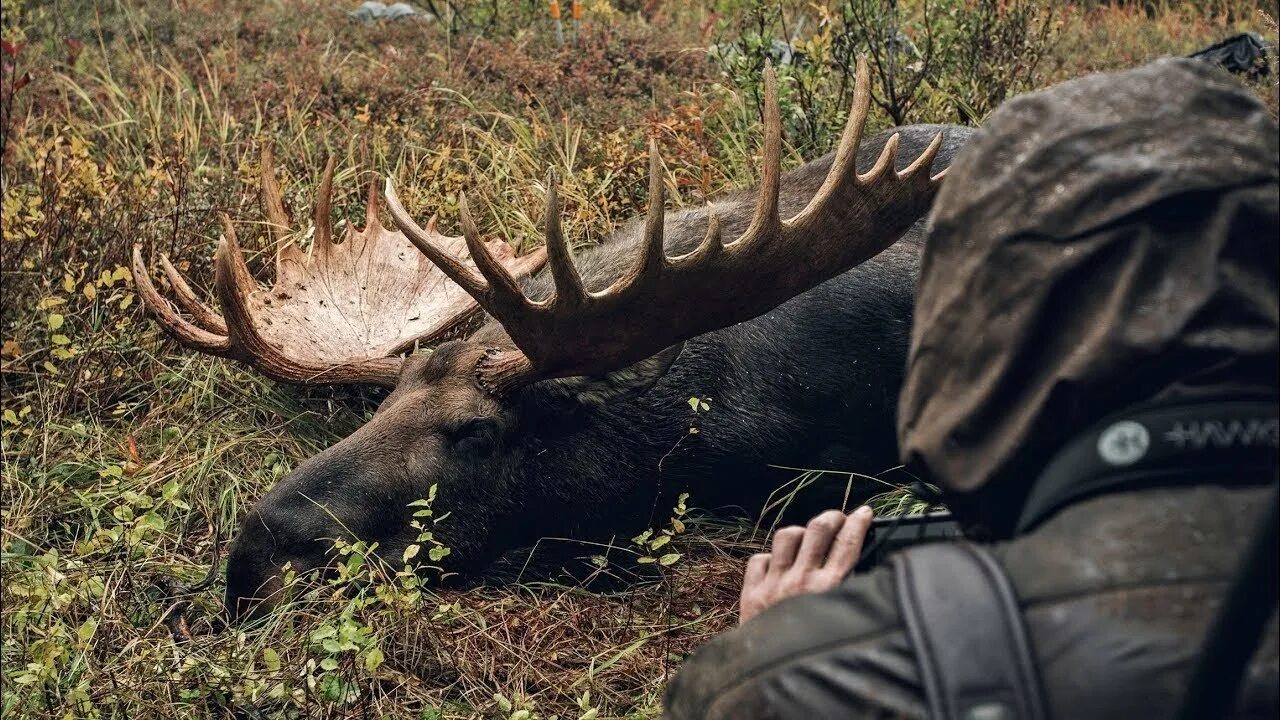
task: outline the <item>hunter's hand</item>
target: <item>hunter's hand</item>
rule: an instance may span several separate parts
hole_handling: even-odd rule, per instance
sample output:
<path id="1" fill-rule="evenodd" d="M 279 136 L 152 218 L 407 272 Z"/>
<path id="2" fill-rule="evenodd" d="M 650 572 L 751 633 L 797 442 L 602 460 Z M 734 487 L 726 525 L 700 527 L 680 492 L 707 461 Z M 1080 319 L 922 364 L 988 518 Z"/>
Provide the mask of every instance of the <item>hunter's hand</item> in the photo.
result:
<path id="1" fill-rule="evenodd" d="M 806 527 L 793 526 L 780 529 L 775 533 L 771 552 L 753 555 L 747 563 L 740 600 L 740 623 L 744 623 L 758 613 L 784 599 L 801 594 L 822 592 L 836 587 L 854 566 L 860 556 L 865 537 L 871 525 L 873 513 L 870 507 L 862 506 L 847 516 L 839 510 L 828 510 L 812 519 Z"/>

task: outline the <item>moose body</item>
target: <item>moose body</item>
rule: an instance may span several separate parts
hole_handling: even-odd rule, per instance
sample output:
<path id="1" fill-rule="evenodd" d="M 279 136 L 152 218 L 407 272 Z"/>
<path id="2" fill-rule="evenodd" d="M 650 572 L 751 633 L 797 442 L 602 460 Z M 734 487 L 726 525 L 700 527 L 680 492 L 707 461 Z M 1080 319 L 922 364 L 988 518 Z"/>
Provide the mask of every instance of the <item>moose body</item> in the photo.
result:
<path id="1" fill-rule="evenodd" d="M 349 536 L 376 542 L 393 559 L 414 539 L 409 505 L 437 485 L 436 509 L 450 515 L 434 529 L 436 538 L 452 549 L 447 568 L 464 574 L 482 571 L 506 550 L 528 546 L 543 537 L 601 539 L 647 526 L 671 506 L 677 493 L 686 492 L 702 507 L 734 506 L 755 511 L 785 476 L 769 464 L 875 472 L 895 465 L 894 412 L 904 367 L 924 220 L 920 219 L 880 255 L 788 301 L 762 316 L 690 339 L 680 349 L 596 379 L 568 378 L 530 384 L 500 402 L 478 387 L 470 371 L 488 347 L 511 344 L 503 325 L 491 320 L 466 341 L 449 342 L 405 361 L 395 388 L 365 427 L 299 466 L 251 510 L 229 555 L 227 600 L 234 613 L 237 599 L 272 594 L 286 561 L 299 572 L 322 565 L 332 537 Z M 642 219 L 623 226 L 602 244 L 581 251 L 575 261 L 587 290 L 602 291 L 634 264 L 643 231 Z M 783 218 L 800 211 L 818 190 L 833 161 L 829 154 L 782 177 L 779 207 Z M 899 127 L 904 156 L 915 157 L 941 132 L 942 142 L 933 169 L 945 168 L 972 131 L 952 126 Z M 664 219 L 667 255 L 691 252 L 707 232 L 707 208 L 675 212 Z M 750 220 L 755 196 L 744 191 L 714 202 L 726 234 L 744 233 Z M 858 151 L 858 169 L 872 165 L 891 134 L 869 137 Z M 529 299 L 541 300 L 553 291 L 545 272 L 521 283 Z M 689 398 L 706 398 L 710 409 L 693 415 Z M 731 287 L 725 293 L 753 293 L 752 287 Z"/>

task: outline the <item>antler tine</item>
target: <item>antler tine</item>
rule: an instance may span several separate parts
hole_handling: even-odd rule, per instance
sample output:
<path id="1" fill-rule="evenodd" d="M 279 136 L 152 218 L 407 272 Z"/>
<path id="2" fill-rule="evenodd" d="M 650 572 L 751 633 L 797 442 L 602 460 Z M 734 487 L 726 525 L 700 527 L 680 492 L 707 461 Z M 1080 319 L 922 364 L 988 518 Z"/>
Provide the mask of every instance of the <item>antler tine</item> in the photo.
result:
<path id="1" fill-rule="evenodd" d="M 484 281 L 473 273 L 455 257 L 437 246 L 432 237 L 440 237 L 435 230 L 436 218 L 432 218 L 425 231 L 411 217 L 400 202 L 391 179 L 387 178 L 384 187 L 384 196 L 395 223 L 410 241 L 434 264 L 451 279 L 483 306 L 487 306 L 490 295 L 490 288 Z"/>
<path id="2" fill-rule="evenodd" d="M 873 183 L 878 181 L 888 173 L 893 171 L 900 142 L 900 135 L 896 133 L 886 141 L 881 152 L 873 166 L 867 173 L 858 175 L 857 180 L 864 185 Z"/>
<path id="3" fill-rule="evenodd" d="M 724 249 L 722 237 L 722 231 L 718 214 L 713 203 L 707 202 L 707 216 L 708 226 L 703 240 L 695 251 L 690 254 L 698 259 L 712 257 L 721 253 Z"/>
<path id="4" fill-rule="evenodd" d="M 268 233 L 272 240 L 278 242 L 289 232 L 290 222 L 284 210 L 279 186 L 275 173 L 273 154 L 270 144 L 263 144 L 261 155 L 261 204 L 268 223 Z"/>
<path id="5" fill-rule="evenodd" d="M 642 277 L 658 272 L 666 263 L 664 244 L 665 214 L 665 188 L 662 175 L 662 163 L 656 139 L 650 137 L 649 148 L 649 198 L 644 233 L 642 253 L 637 276 Z"/>
<path id="6" fill-rule="evenodd" d="M 771 63 L 767 61 L 764 72 L 764 127 L 763 168 L 756 209 L 750 225 L 742 237 L 747 243 L 772 236 L 780 224 L 779 211 L 780 171 L 782 141 L 781 136 L 781 122 L 776 75 Z"/>
<path id="7" fill-rule="evenodd" d="M 365 230 L 375 229 L 381 226 L 378 216 L 379 202 L 379 187 L 381 178 L 379 173 L 373 172 L 367 189 Z"/>
<path id="8" fill-rule="evenodd" d="M 822 185 L 808 204 L 796 217 L 804 216 L 824 204 L 837 189 L 841 183 L 856 175 L 856 162 L 871 102 L 869 70 L 864 56 L 859 56 L 856 63 L 854 97 L 854 101 L 832 165 Z"/>
<path id="9" fill-rule="evenodd" d="M 937 174 L 931 176 L 927 173 L 942 146 L 942 136 L 940 132 L 934 138 L 924 152 L 914 161 L 902 171 L 897 173 L 898 179 L 905 180 L 914 178 L 918 175 L 928 184 L 940 183 L 946 172 L 945 169 Z M 926 170 L 923 173 L 919 172 L 922 168 Z"/>
<path id="10" fill-rule="evenodd" d="M 224 319 L 199 299 L 181 274 L 171 263 L 166 254 L 160 254 L 160 263 L 168 279 L 180 306 L 193 317 L 195 324 L 208 331 L 221 335 L 226 335 L 227 331 Z"/>
<path id="11" fill-rule="evenodd" d="M 382 227 L 378 218 L 379 201 L 378 196 L 381 177 L 372 164 L 367 138 L 363 138 L 359 146 L 359 166 L 370 171 L 371 178 L 366 190 L 365 223 L 365 231 Z"/>
<path id="12" fill-rule="evenodd" d="M 318 190 L 313 209 L 313 217 L 314 231 L 312 248 L 314 252 L 328 253 L 332 242 L 331 210 L 332 192 L 332 181 L 335 168 L 335 157 L 331 155 L 327 159 L 320 186 Z"/>
<path id="13" fill-rule="evenodd" d="M 132 273 L 139 293 L 145 305 L 151 309 L 157 320 L 166 331 L 182 344 L 203 353 L 225 355 L 230 352 L 231 345 L 229 337 L 214 333 L 190 323 L 175 312 L 170 304 L 157 290 L 151 281 L 148 268 L 143 261 L 140 246 L 135 244 L 132 255 Z"/>
<path id="14" fill-rule="evenodd" d="M 492 255 L 486 247 L 469 208 L 465 192 L 459 192 L 459 210 L 462 232 L 473 261 L 488 283 L 492 295 L 506 299 L 518 299 L 523 301 L 524 297 L 514 278 Z"/>
<path id="15" fill-rule="evenodd" d="M 224 230 L 224 235 L 215 252 L 215 287 L 233 346 L 247 349 L 252 357 L 256 355 L 257 346 L 262 343 L 254 327 L 248 304 L 248 297 L 256 284 L 245 263 L 231 219 L 224 212 L 220 217 Z"/>
<path id="16" fill-rule="evenodd" d="M 554 170 L 549 168 L 547 178 L 547 195 L 546 202 L 545 235 L 549 266 L 555 289 L 554 303 L 561 306 L 572 306 L 581 305 L 587 297 L 581 278 L 574 264 L 561 224 L 558 194 L 558 179 Z"/>

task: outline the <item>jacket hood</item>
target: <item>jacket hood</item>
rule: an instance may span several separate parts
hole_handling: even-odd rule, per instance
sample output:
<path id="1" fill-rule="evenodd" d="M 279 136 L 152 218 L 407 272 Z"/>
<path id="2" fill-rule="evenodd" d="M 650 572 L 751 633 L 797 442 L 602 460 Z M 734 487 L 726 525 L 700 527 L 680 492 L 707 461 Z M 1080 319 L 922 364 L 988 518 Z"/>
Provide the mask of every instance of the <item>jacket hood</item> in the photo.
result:
<path id="1" fill-rule="evenodd" d="M 944 486 L 962 519 L 982 523 L 994 537 L 1006 536 L 1038 471 L 1065 442 L 1111 413 L 1143 401 L 1276 392 L 1280 255 L 1277 124 L 1263 105 L 1228 76 L 1195 61 L 1170 58 L 1131 71 L 1089 76 L 1017 98 L 1003 105 L 957 156 L 933 208 L 922 264 L 907 371 L 899 407 L 899 436 L 904 462 Z"/>

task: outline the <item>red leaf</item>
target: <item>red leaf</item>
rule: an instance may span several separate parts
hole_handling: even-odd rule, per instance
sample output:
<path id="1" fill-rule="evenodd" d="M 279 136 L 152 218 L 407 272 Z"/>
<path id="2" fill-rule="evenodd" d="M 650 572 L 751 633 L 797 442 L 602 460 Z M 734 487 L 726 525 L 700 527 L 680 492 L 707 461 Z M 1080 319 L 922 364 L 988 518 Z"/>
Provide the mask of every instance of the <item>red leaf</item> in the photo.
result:
<path id="1" fill-rule="evenodd" d="M 26 44 L 24 43 L 19 43 L 15 44 L 5 40 L 0 39 L 0 49 L 3 53 L 16 58 Z"/>
<path id="2" fill-rule="evenodd" d="M 71 66 L 75 65 L 84 47 L 84 43 L 78 39 L 72 38 L 64 40 L 67 51 L 67 64 Z"/>

